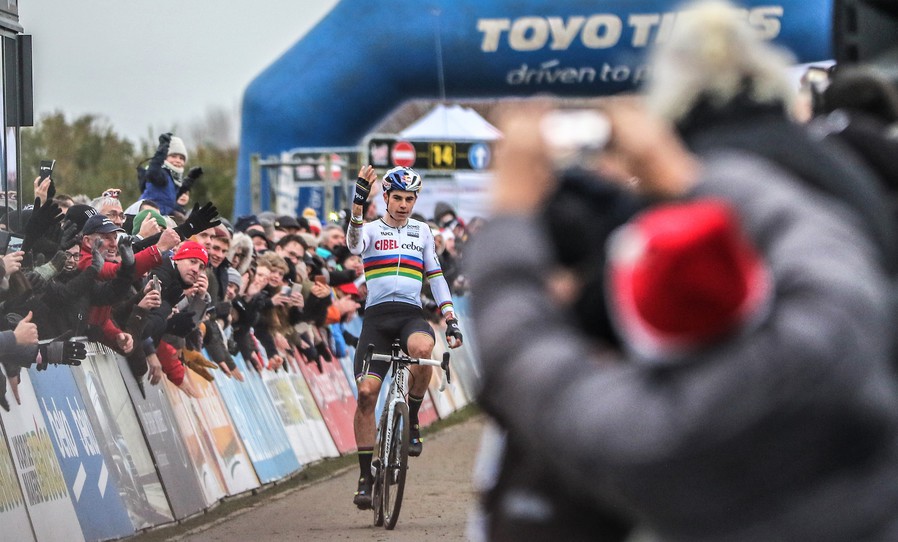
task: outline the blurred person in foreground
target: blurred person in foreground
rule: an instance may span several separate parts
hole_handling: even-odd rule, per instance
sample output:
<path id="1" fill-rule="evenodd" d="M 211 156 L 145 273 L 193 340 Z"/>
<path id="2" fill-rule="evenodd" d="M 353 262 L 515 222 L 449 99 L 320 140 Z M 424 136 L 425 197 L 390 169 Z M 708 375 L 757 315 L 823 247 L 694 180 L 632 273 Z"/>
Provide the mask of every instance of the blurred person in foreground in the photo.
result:
<path id="1" fill-rule="evenodd" d="M 793 119 L 798 89 L 788 70 L 794 61 L 790 54 L 761 39 L 736 5 L 720 0 L 702 0 L 688 3 L 669 37 L 652 51 L 650 62 L 652 76 L 645 90 L 646 104 L 650 111 L 672 123 L 689 149 L 700 156 L 722 149 L 737 149 L 763 157 L 832 198 L 855 213 L 878 247 L 881 259 L 891 273 L 898 272 L 898 235 L 885 191 L 868 164 L 845 146 L 831 140 L 822 140 Z"/>
<path id="2" fill-rule="evenodd" d="M 493 196 L 494 220 L 480 231 L 469 255 L 473 313 L 479 333 L 484 378 L 479 402 L 506 432 L 496 475 L 485 493 L 486 531 L 490 539 L 624 540 L 628 521 L 640 523 L 662 540 L 896 540 L 896 390 L 890 369 L 890 230 L 869 178 L 854 171 L 845 177 L 838 152 L 820 146 L 786 119 L 785 90 L 755 37 L 734 26 L 733 9 L 714 1 L 678 29 L 655 58 L 666 60 L 649 92 L 648 107 L 620 100 L 607 108 L 613 135 L 600 163 L 605 174 L 637 180 L 643 196 L 628 209 L 632 216 L 654 200 L 687 201 L 710 197 L 731 204 L 769 274 L 769 292 L 749 320 L 673 349 L 646 348 L 646 338 L 676 337 L 677 326 L 699 321 L 711 311 L 689 288 L 711 287 L 734 270 L 722 264 L 700 273 L 694 271 L 697 258 L 684 258 L 688 272 L 667 273 L 675 279 L 660 284 L 658 268 L 630 284 L 641 289 L 641 304 L 620 304 L 619 262 L 650 260 L 653 238 L 645 236 L 606 256 L 604 247 L 614 224 L 598 212 L 580 218 L 598 231 L 568 251 L 595 252 L 601 265 L 585 288 L 563 297 L 547 266 L 560 243 L 544 208 L 557 201 L 558 180 L 541 134 L 544 105 L 506 113 L 498 124 L 506 136 L 497 151 Z M 619 201 L 623 186 L 593 181 L 593 191 Z M 664 305 L 680 307 L 677 319 L 651 318 Z M 633 320 L 652 323 L 634 331 Z"/>
<path id="3" fill-rule="evenodd" d="M 752 325 L 697 343 L 669 358 L 642 355 L 625 339 L 625 352 L 601 349 L 571 322 L 569 306 L 554 300 L 547 285 L 547 263 L 553 252 L 546 225 L 537 217 L 558 181 L 541 134 L 542 104 L 504 113 L 498 124 L 506 136 L 497 151 L 493 199 L 494 220 L 482 229 L 470 252 L 473 315 L 479 332 L 483 380 L 478 402 L 507 432 L 507 440 L 532 459 L 533 477 L 552 481 L 541 500 L 515 508 L 515 495 L 492 495 L 487 498 L 491 539 L 511 539 L 510 532 L 540 534 L 534 527 L 554 521 L 544 538 L 599 539 L 586 514 L 556 523 L 565 514 L 547 494 L 578 503 L 580 511 L 612 509 L 623 517 L 636 518 L 662 540 L 890 540 L 898 538 L 898 390 L 889 368 L 890 290 L 874 241 L 866 228 L 844 206 L 767 160 L 750 153 L 718 150 L 699 159 L 688 151 L 668 126 L 637 103 L 620 102 L 607 108 L 613 136 L 602 162 L 639 179 L 642 190 L 666 200 L 714 197 L 732 204 L 771 274 L 766 310 L 758 312 Z M 609 303 L 612 320 L 619 322 L 622 308 Z M 671 293 L 662 288 L 653 292 L 662 301 Z"/>

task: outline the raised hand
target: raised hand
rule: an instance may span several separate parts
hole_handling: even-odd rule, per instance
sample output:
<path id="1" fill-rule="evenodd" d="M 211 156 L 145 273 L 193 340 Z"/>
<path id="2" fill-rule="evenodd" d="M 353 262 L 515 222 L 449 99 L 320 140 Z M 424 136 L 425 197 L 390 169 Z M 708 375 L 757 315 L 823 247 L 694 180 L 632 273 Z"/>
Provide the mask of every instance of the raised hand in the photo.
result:
<path id="1" fill-rule="evenodd" d="M 18 345 L 34 345 L 38 343 L 39 339 L 37 326 L 32 321 L 32 313 L 30 310 L 27 315 L 19 321 L 14 330 L 14 336 Z"/>

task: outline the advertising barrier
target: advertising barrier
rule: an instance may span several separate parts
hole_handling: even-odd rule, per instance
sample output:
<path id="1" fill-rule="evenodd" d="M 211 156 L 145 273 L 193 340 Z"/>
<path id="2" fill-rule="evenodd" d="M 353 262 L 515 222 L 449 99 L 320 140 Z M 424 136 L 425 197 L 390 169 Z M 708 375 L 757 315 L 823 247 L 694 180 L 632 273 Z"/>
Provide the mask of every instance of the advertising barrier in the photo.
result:
<path id="1" fill-rule="evenodd" d="M 229 415 L 228 410 L 216 386 L 188 369 L 185 375 L 198 393 L 198 398 L 185 398 L 183 403 L 197 427 L 204 446 L 208 448 L 210 455 L 215 458 L 225 491 L 231 496 L 259 487 L 259 481 L 249 456 L 239 436 Z"/>
<path id="2" fill-rule="evenodd" d="M 288 355 L 285 368 L 260 372 L 236 355 L 235 362 L 246 377 L 244 383 L 215 372 L 215 382 L 208 382 L 189 369 L 185 375 L 199 397 L 193 398 L 167 380 L 140 390 L 124 358 L 101 344 L 87 343 L 88 355 L 81 366 L 23 370 L 18 388 L 22 404 L 13 404 L 10 412 L 0 411 L 0 539 L 17 541 L 97 541 L 126 537 L 138 531 L 198 514 L 227 495 L 237 494 L 289 476 L 304 464 L 356 450 L 352 425 L 356 400 L 346 370 L 352 370 L 350 356 L 319 364 L 307 362 L 301 355 Z M 440 394 L 436 377 L 419 414 L 424 426 L 464 404 L 469 396 L 457 385 Z M 446 345 L 441 340 L 435 355 Z"/>
<path id="3" fill-rule="evenodd" d="M 464 346 L 451 351 L 451 362 L 453 381 L 460 384 L 469 398 L 474 399 L 478 390 L 481 377 L 479 368 L 476 362 L 477 343 L 476 330 L 469 316 L 468 298 L 464 296 L 453 297 L 453 304 L 459 318 L 459 322 L 464 338 Z"/>
<path id="4" fill-rule="evenodd" d="M 460 382 L 456 369 L 458 358 L 465 355 L 465 345 L 455 349 L 449 349 L 445 336 L 438 332 L 433 354 L 433 359 L 442 359 L 443 352 L 450 351 L 450 368 L 451 382 L 445 382 L 445 375 L 435 368 L 429 389 L 431 398 L 435 409 L 440 418 L 445 418 L 455 411 L 469 403 L 469 399 Z M 444 387 L 443 391 L 438 390 L 442 382 Z"/>
<path id="5" fill-rule="evenodd" d="M 13 404 L 10 412 L 0 411 L 2 421 L 29 517 L 33 520 L 32 525 L 35 538 L 38 542 L 83 541 L 82 531 L 44 419 L 27 370 L 22 370 L 18 388 L 22 404 Z"/>
<path id="6" fill-rule="evenodd" d="M 4 537 L 19 542 L 34 542 L 34 535 L 32 531 L 24 499 L 8 445 L 2 422 L 0 422 L 0 524 L 2 528 Z"/>
<path id="7" fill-rule="evenodd" d="M 117 354 L 98 343 L 87 343 L 88 356 L 81 365 L 70 369 L 83 399 L 87 416 L 103 455 L 110 458 L 110 479 L 117 482 L 118 488 L 135 530 L 139 530 L 173 521 L 174 518 L 138 421 L 127 390 L 118 368 Z"/>
<path id="8" fill-rule="evenodd" d="M 327 457 L 338 457 L 339 453 L 316 404 L 309 388 L 299 368 L 299 363 L 293 355 L 287 355 L 288 372 L 283 370 L 275 372 L 267 371 L 263 373 L 262 380 L 266 385 L 274 406 L 283 424 L 290 442 L 300 462 L 304 464 Z"/>
<path id="9" fill-rule="evenodd" d="M 241 355 L 235 355 L 234 360 L 245 379 L 244 383 L 225 378 L 216 378 L 215 382 L 233 419 L 234 424 L 242 439 L 259 480 L 263 483 L 268 483 L 284 477 L 298 470 L 300 465 L 262 379 L 256 369 L 248 367 Z"/>
<path id="10" fill-rule="evenodd" d="M 134 529 L 118 485 L 117 469 L 111 467 L 117 459 L 109 454 L 109 448 L 102 446 L 87 413 L 87 409 L 69 367 L 55 367 L 39 374 L 34 368 L 29 370 L 34 389 L 61 467 L 85 539 L 89 541 L 123 537 L 133 533 Z"/>
<path id="11" fill-rule="evenodd" d="M 191 458 L 169 402 L 165 396 L 164 386 L 152 386 L 145 382 L 143 393 L 138 387 L 124 357 L 116 355 L 120 372 L 124 381 L 165 490 L 170 505 L 175 518 L 182 519 L 202 511 L 207 506 L 200 483 L 191 464 Z"/>
<path id="12" fill-rule="evenodd" d="M 308 362 L 301 355 L 297 359 L 300 371 L 306 382 L 337 448 L 341 454 L 356 450 L 353 422 L 356 406 L 356 401 L 339 361 L 335 359 L 330 362 L 321 363 L 320 367 L 315 363 Z"/>
<path id="13" fill-rule="evenodd" d="M 190 462 L 200 486 L 207 506 L 211 506 L 227 494 L 226 484 L 211 436 L 207 434 L 204 427 L 194 415 L 189 398 L 165 377 L 162 384 L 165 388 L 164 394 L 170 405 L 189 456 Z"/>

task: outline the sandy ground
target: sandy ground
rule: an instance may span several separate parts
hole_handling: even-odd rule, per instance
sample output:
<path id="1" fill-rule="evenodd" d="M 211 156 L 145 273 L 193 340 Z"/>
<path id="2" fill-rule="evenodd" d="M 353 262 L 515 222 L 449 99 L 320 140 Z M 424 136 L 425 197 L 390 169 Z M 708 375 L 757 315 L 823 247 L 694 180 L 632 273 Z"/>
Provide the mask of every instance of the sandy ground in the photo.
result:
<path id="1" fill-rule="evenodd" d="M 471 480 L 474 458 L 484 423 L 483 416 L 476 416 L 462 423 L 446 428 L 426 440 L 423 456 L 411 459 L 402 508 L 395 531 L 387 531 L 372 524 L 373 514 L 369 511 L 360 511 L 351 502 L 358 474 L 357 467 L 346 469 L 328 479 L 272 496 L 183 534 L 172 536 L 167 540 L 257 542 L 290 540 L 313 541 L 379 541 L 466 540 L 466 529 L 469 513 L 475 501 Z"/>

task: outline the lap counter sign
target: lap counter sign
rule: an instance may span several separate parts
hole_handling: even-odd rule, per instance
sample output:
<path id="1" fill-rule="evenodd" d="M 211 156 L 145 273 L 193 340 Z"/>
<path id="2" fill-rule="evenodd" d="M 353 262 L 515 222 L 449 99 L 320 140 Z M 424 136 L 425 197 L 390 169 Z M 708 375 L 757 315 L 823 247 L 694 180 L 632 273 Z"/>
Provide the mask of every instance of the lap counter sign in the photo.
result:
<path id="1" fill-rule="evenodd" d="M 414 146 L 410 143 L 406 141 L 397 141 L 392 148 L 392 160 L 395 166 L 407 167 L 411 167 L 414 165 L 416 158 L 416 154 Z"/>

